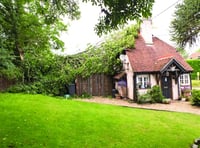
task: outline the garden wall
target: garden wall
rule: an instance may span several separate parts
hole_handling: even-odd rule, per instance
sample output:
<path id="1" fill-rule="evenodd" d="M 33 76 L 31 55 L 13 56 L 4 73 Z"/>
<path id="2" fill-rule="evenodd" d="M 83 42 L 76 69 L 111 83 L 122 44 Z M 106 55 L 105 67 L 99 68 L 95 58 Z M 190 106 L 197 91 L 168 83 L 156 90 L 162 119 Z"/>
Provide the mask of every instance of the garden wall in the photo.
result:
<path id="1" fill-rule="evenodd" d="M 112 95 L 113 84 L 113 80 L 112 77 L 104 74 L 95 74 L 87 78 L 78 77 L 76 80 L 76 93 L 79 97 L 80 96 L 85 93 L 86 93 L 93 96 L 107 96 Z"/>

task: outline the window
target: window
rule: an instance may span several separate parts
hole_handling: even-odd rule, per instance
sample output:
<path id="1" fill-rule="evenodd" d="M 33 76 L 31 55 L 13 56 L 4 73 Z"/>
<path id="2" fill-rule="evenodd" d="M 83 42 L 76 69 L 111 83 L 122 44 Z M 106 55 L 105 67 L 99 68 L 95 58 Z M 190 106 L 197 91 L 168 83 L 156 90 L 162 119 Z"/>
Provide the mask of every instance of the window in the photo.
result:
<path id="1" fill-rule="evenodd" d="M 189 76 L 189 74 L 183 74 L 181 75 L 180 76 L 180 84 L 183 85 L 189 85 L 190 83 L 189 79 L 190 81 Z"/>
<path id="2" fill-rule="evenodd" d="M 149 88 L 150 87 L 149 83 L 150 85 L 149 80 L 149 76 L 147 75 L 138 75 L 137 78 L 137 83 L 136 81 L 138 88 L 143 89 Z"/>

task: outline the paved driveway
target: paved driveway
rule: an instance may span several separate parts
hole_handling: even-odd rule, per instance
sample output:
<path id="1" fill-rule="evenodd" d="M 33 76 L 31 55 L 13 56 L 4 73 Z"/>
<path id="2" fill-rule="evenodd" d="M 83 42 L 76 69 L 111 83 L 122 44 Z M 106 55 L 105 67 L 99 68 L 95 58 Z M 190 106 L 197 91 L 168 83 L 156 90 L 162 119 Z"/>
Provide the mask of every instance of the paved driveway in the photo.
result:
<path id="1" fill-rule="evenodd" d="M 88 102 L 92 102 L 105 104 L 109 104 L 123 106 L 139 108 L 151 109 L 156 110 L 174 111 L 179 112 L 191 113 L 200 115 L 200 107 L 196 107 L 191 105 L 190 102 L 180 101 L 173 101 L 169 104 L 157 104 L 159 103 L 153 104 L 139 104 L 130 102 L 126 100 L 117 99 L 113 99 L 98 97 L 94 97 L 90 99 L 79 99 L 79 100 Z"/>

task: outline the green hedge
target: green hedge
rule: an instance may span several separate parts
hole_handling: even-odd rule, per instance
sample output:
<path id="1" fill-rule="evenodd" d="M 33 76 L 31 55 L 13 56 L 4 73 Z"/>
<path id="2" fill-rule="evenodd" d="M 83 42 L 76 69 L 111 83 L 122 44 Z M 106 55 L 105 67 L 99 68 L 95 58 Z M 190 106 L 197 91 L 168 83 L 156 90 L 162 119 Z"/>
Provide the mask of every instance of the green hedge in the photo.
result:
<path id="1" fill-rule="evenodd" d="M 192 105 L 199 106 L 200 106 L 200 90 L 193 90 L 192 93 Z"/>
<path id="2" fill-rule="evenodd" d="M 190 65 L 193 69 L 193 73 L 191 74 L 191 78 L 194 80 L 198 79 L 197 78 L 197 72 L 199 72 L 200 74 L 200 60 L 199 59 L 195 59 L 193 60 L 187 60 L 187 63 L 190 64 Z"/>

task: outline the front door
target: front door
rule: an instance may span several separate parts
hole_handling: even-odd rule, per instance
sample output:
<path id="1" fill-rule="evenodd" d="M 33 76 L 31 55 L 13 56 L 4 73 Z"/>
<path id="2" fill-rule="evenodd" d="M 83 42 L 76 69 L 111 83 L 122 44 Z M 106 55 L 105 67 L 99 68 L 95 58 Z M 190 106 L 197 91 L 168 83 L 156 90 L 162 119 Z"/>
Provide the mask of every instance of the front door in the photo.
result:
<path id="1" fill-rule="evenodd" d="M 162 93 L 164 97 L 168 98 L 172 98 L 172 88 L 171 77 L 169 76 L 162 76 L 161 79 L 161 83 Z"/>

